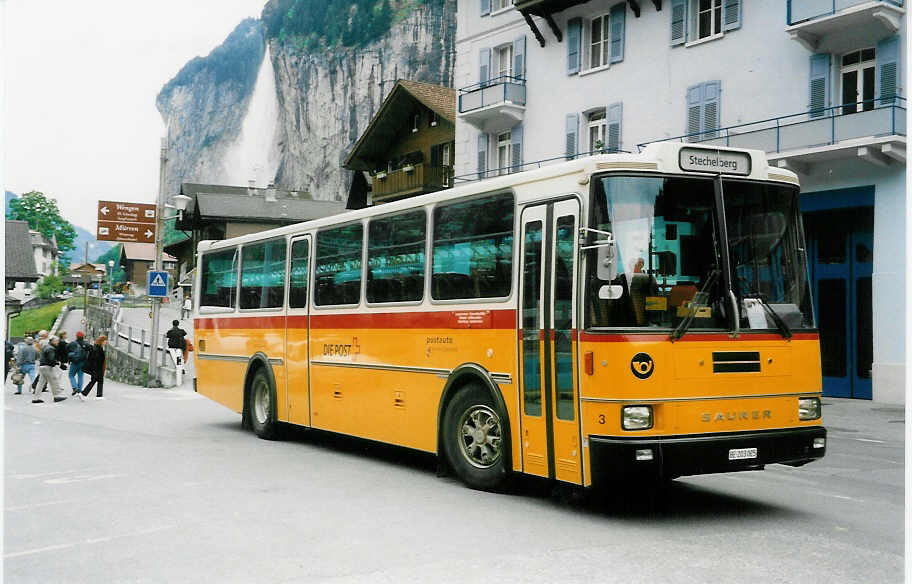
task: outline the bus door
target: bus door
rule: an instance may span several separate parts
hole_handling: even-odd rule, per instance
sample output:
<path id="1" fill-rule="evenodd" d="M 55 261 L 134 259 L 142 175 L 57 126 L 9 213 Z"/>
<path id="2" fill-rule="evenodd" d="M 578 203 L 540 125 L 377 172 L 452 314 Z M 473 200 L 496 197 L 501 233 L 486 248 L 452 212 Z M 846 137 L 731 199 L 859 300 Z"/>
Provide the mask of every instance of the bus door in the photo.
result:
<path id="1" fill-rule="evenodd" d="M 521 440 L 524 472 L 577 484 L 582 484 L 582 472 L 576 365 L 576 314 L 575 310 L 579 203 L 574 199 L 527 207 L 522 214 L 522 273 L 520 291 L 521 365 L 520 369 L 521 403 Z"/>
<path id="2" fill-rule="evenodd" d="M 311 244 L 310 235 L 291 240 L 288 271 L 288 305 L 286 321 L 285 371 L 287 375 L 286 391 L 286 419 L 292 423 L 310 426 L 309 339 L 309 263 Z"/>

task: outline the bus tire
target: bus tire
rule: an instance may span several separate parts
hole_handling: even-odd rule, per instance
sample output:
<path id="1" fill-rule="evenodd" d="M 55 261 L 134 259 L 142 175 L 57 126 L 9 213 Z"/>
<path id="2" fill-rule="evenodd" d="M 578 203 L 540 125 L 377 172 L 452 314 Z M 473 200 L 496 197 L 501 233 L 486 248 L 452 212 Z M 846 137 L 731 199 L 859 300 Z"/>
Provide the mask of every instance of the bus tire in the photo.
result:
<path id="1" fill-rule="evenodd" d="M 489 393 L 482 386 L 473 383 L 461 389 L 447 406 L 442 427 L 442 446 L 450 467 L 466 485 L 474 489 L 490 491 L 500 491 L 507 485 L 508 473 L 509 438 L 503 413 L 499 411 Z"/>
<path id="2" fill-rule="evenodd" d="M 279 437 L 278 421 L 276 420 L 275 397 L 275 392 L 270 381 L 269 377 L 264 369 L 259 368 L 253 376 L 248 397 L 248 409 L 253 430 L 260 439 L 274 440 Z"/>

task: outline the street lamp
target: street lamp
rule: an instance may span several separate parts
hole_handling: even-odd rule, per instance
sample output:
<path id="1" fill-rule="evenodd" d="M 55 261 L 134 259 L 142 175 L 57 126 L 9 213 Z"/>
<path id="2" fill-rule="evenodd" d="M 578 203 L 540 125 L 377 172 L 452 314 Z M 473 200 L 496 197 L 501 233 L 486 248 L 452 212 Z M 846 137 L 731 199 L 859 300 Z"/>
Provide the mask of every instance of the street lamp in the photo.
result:
<path id="1" fill-rule="evenodd" d="M 166 207 L 172 208 L 176 208 L 179 214 L 172 216 L 164 217 L 165 220 L 172 219 L 176 217 L 182 221 L 183 219 L 183 213 L 192 199 L 188 196 L 181 194 L 172 196 L 172 201 L 173 205 L 166 205 Z"/>
<path id="2" fill-rule="evenodd" d="M 113 271 L 114 261 L 109 259 L 108 263 L 109 281 L 109 285 L 111 293 L 113 293 Z"/>

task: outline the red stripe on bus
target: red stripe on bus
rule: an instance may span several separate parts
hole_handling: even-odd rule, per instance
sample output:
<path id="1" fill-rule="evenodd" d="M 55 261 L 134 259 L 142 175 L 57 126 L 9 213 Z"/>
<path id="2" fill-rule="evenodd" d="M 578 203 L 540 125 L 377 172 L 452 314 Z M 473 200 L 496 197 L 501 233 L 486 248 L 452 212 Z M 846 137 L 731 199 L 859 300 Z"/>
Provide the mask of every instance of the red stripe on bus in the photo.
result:
<path id="1" fill-rule="evenodd" d="M 784 340 L 782 336 L 778 334 L 758 333 L 742 333 L 738 338 L 732 338 L 727 333 L 704 334 L 689 334 L 674 342 L 748 342 L 761 341 Z M 669 334 L 612 333 L 608 334 L 582 333 L 579 338 L 583 342 L 660 342 L 669 340 Z M 794 333 L 790 340 L 819 340 L 819 333 Z"/>
<path id="2" fill-rule="evenodd" d="M 516 330 L 516 311 L 511 309 L 505 310 L 466 310 L 423 312 L 337 314 L 318 314 L 310 316 L 310 326 L 314 329 L 493 329 L 505 329 Z M 285 316 L 245 316 L 228 318 L 223 317 L 197 318 L 194 325 L 197 330 L 285 328 Z M 292 328 L 306 328 L 307 316 L 296 315 L 287 317 L 287 327 Z"/>

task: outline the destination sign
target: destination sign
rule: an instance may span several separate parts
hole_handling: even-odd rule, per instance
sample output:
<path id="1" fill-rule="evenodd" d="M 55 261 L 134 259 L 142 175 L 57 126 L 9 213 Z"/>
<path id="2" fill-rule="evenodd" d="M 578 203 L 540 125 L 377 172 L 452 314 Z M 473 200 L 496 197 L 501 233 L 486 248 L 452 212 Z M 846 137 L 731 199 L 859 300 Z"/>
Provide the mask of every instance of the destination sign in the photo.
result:
<path id="1" fill-rule="evenodd" d="M 682 148 L 679 153 L 679 164 L 681 169 L 687 171 L 743 175 L 749 175 L 751 171 L 751 159 L 749 154 L 741 152 L 695 148 Z"/>
<path id="2" fill-rule="evenodd" d="M 156 220 L 156 208 L 154 204 L 108 201 L 99 201 L 97 221 L 130 222 L 150 224 L 155 224 Z"/>
<path id="3" fill-rule="evenodd" d="M 154 243 L 155 239 L 155 225 L 151 224 L 109 221 L 104 221 L 98 220 L 97 227 L 96 239 L 100 241 L 134 242 L 145 243 Z"/>

